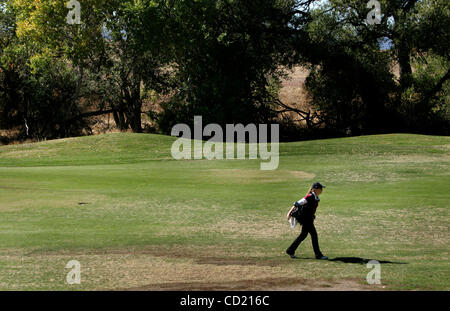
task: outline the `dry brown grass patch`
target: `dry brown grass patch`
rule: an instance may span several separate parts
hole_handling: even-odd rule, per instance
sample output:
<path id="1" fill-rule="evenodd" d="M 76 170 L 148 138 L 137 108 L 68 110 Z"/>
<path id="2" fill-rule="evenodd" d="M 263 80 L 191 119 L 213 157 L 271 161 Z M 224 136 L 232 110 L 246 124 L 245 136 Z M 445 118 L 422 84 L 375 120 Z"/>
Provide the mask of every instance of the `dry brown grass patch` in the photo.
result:
<path id="1" fill-rule="evenodd" d="M 260 183 L 283 182 L 293 178 L 298 179 L 302 179 L 309 180 L 315 177 L 314 174 L 302 171 L 293 171 L 275 170 L 271 171 L 244 169 L 209 169 L 204 171 L 208 177 L 214 177 L 216 181 L 221 180 L 225 182 L 229 182 L 245 184 L 254 183 Z"/>

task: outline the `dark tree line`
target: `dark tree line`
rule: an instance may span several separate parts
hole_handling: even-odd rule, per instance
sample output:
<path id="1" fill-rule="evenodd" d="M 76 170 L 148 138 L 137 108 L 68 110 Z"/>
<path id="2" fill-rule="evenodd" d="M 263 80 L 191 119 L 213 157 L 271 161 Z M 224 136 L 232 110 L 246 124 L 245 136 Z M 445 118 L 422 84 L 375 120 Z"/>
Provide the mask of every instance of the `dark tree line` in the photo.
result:
<path id="1" fill-rule="evenodd" d="M 205 123 L 281 123 L 283 139 L 296 139 L 326 135 L 362 134 L 403 131 L 449 135 L 449 91 L 450 65 L 449 56 L 450 4 L 444 0 L 381 0 L 381 23 L 372 25 L 367 22 L 368 9 L 366 1 L 354 0 L 317 1 L 313 0 L 201 0 L 195 1 L 163 0 L 87 0 L 81 1 L 81 25 L 71 25 L 66 22 L 68 10 L 62 2 L 49 0 L 13 1 L 1 0 L 0 5 L 0 129 L 20 129 L 19 139 L 45 139 L 90 134 L 90 117 L 111 114 L 118 129 L 143 132 L 142 118 L 145 114 L 155 124 L 151 131 L 169 133 L 175 123 L 193 123 L 193 115 L 202 115 Z M 310 70 L 305 86 L 311 110 L 305 111 L 281 102 L 278 95 L 282 80 L 292 67 L 300 65 Z M 143 111 L 144 102 L 158 102 L 158 109 Z M 298 119 L 282 118 L 287 111 L 299 115 Z"/>

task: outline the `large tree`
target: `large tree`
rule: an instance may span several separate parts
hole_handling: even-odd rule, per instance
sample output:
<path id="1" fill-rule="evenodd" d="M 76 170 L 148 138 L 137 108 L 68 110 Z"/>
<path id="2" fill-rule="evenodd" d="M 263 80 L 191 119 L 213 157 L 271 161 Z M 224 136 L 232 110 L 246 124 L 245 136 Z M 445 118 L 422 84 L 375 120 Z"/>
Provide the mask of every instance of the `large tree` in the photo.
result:
<path id="1" fill-rule="evenodd" d="M 263 123 L 273 121 L 278 114 L 288 110 L 297 112 L 310 127 L 325 127 L 338 132 L 364 133 L 395 130 L 404 127 L 427 131 L 438 123 L 438 129 L 445 129 L 445 115 L 448 110 L 449 50 L 449 2 L 442 0 L 381 0 L 381 24 L 368 24 L 366 1 L 354 0 L 255 0 L 195 0 L 81 0 L 81 23 L 73 25 L 65 20 L 69 11 L 65 1 L 39 0 L 0 1 L 0 46 L 0 122 L 9 126 L 19 126 L 39 137 L 58 137 L 76 134 L 88 125 L 83 122 L 93 115 L 112 113 L 118 127 L 140 132 L 143 102 L 149 94 L 170 93 L 158 114 L 152 113 L 163 132 L 169 132 L 175 122 L 193 122 L 193 116 L 199 114 L 209 123 Z M 312 71 L 306 82 L 314 112 L 288 107 L 276 97 L 285 69 L 299 63 Z"/>
<path id="2" fill-rule="evenodd" d="M 39 44 L 40 50 L 33 55 L 30 63 L 32 67 L 49 60 L 63 60 L 77 78 L 77 84 L 68 100 L 75 105 L 80 103 L 82 99 L 89 104 L 89 110 L 77 115 L 66 115 L 66 123 L 70 124 L 84 118 L 105 113 L 112 113 L 119 129 L 131 129 L 135 132 L 142 132 L 141 117 L 142 103 L 149 90 L 161 91 L 165 84 L 163 68 L 166 60 L 164 51 L 161 47 L 162 34 L 159 30 L 158 7 L 154 5 L 154 1 L 121 1 L 89 0 L 81 1 L 81 8 L 80 24 L 67 23 L 68 10 L 65 2 L 46 0 L 35 0 L 29 1 L 13 0 L 13 6 L 19 12 L 17 32 L 19 38 Z M 154 44 L 144 47 L 140 43 L 143 38 L 143 18 L 151 17 L 147 23 L 146 33 L 153 33 L 149 40 Z M 95 102 L 97 107 L 92 112 L 92 107 Z"/>
<path id="3" fill-rule="evenodd" d="M 105 34 L 105 51 L 96 61 L 99 69 L 93 79 L 97 90 L 103 100 L 112 110 L 115 121 L 121 129 L 131 128 L 135 132 L 142 132 L 141 118 L 143 101 L 153 92 L 166 93 L 170 88 L 169 73 L 167 69 L 170 59 L 165 47 L 167 40 L 165 36 L 164 25 L 161 14 L 161 9 L 156 1 L 122 1 L 116 6 L 106 6 L 103 13 L 106 17 L 104 26 Z"/>
<path id="4" fill-rule="evenodd" d="M 355 132 L 365 132 L 420 129 L 430 131 L 439 113 L 446 110 L 439 99 L 448 95 L 449 64 L 450 20 L 449 2 L 444 0 L 381 0 L 381 20 L 379 24 L 370 24 L 367 20 L 369 9 L 365 1 L 353 0 L 329 0 L 313 10 L 308 28 L 309 43 L 297 47 L 302 57 L 301 63 L 311 68 L 312 72 L 306 83 L 313 103 L 320 111 L 320 116 L 326 124 L 342 131 L 350 128 Z M 427 59 L 435 63 L 437 58 L 444 68 L 438 69 L 439 66 L 429 66 L 427 73 L 430 83 L 423 83 L 424 79 L 414 72 L 414 67 L 418 68 L 425 65 Z"/>
<path id="5" fill-rule="evenodd" d="M 54 59 L 49 58 L 46 50 L 37 42 L 18 36 L 18 20 L 22 13 L 11 1 L 2 5 L 1 20 L 0 83 L 0 127 L 5 128 L 18 128 L 22 130 L 17 138 L 49 138 L 81 134 L 85 125 L 81 119 L 69 125 L 65 122 L 67 116 L 80 113 L 79 107 L 72 98 L 73 90 L 77 88 L 78 82 L 64 60 L 60 58 Z"/>
<path id="6" fill-rule="evenodd" d="M 283 74 L 280 66 L 290 64 L 293 56 L 292 42 L 296 34 L 293 24 L 303 17 L 295 14 L 299 4 L 292 0 L 260 0 L 256 1 L 234 0 L 219 0 L 179 1 L 164 1 L 167 20 L 170 26 L 169 39 L 173 54 L 174 63 L 179 83 L 178 92 L 171 102 L 167 104 L 160 120 L 160 125 L 168 130 L 172 124 L 180 121 L 191 122 L 195 114 L 201 114 L 206 122 L 225 123 L 254 123 L 271 121 L 274 116 L 273 107 L 276 102 L 276 92 L 279 79 Z"/>

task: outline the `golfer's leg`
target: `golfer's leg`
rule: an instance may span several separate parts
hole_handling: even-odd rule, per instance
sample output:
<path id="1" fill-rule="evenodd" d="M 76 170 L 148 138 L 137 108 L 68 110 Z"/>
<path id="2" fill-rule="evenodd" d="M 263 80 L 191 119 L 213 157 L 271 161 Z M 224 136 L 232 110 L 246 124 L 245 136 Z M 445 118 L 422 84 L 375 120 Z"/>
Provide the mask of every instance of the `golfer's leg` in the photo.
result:
<path id="1" fill-rule="evenodd" d="M 302 228 L 302 230 L 300 234 L 289 247 L 286 251 L 289 254 L 294 254 L 296 250 L 302 241 L 306 238 L 308 233 L 308 229 L 307 226 L 303 225 Z"/>
<path id="2" fill-rule="evenodd" d="M 312 244 L 316 257 L 318 257 L 323 256 L 320 250 L 319 245 L 317 232 L 313 223 L 311 223 L 311 225 L 309 227 L 309 232 L 311 236 Z"/>

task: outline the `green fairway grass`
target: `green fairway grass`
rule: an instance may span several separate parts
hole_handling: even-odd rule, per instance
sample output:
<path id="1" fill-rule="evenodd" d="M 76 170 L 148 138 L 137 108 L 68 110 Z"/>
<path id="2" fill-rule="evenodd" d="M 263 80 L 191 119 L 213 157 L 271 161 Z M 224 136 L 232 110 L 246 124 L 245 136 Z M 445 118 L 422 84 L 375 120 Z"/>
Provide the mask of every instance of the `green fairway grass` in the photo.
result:
<path id="1" fill-rule="evenodd" d="M 241 280 L 258 283 L 272 278 L 296 283 L 295 279 L 335 283 L 345 279 L 355 282 L 365 289 L 408 290 L 450 290 L 449 242 L 450 174 L 450 137 L 401 134 L 379 135 L 320 140 L 280 144 L 280 160 L 278 170 L 259 171 L 261 160 L 173 160 L 170 152 L 174 137 L 148 134 L 115 133 L 110 134 L 0 147 L 0 290 L 71 290 L 151 288 L 169 284 L 185 284 L 185 288 L 197 283 L 232 284 Z M 300 228 L 290 229 L 285 216 L 293 202 L 302 198 L 315 180 L 327 185 L 322 195 L 315 222 L 322 252 L 331 259 L 354 257 L 389 262 L 381 264 L 381 285 L 367 285 L 366 276 L 369 271 L 365 263 L 315 260 L 309 236 L 299 247 L 296 260 L 290 259 L 284 252 L 299 233 Z M 66 284 L 67 262 L 74 259 L 81 263 L 81 285 Z"/>

